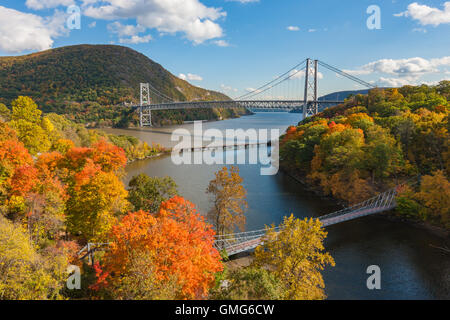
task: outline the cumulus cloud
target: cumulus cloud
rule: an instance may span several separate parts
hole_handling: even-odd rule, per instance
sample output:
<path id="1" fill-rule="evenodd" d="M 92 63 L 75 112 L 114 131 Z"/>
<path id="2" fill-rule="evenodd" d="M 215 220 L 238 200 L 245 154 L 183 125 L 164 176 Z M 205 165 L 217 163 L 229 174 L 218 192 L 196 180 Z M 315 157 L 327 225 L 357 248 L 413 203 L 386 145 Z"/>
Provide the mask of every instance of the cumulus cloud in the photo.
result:
<path id="1" fill-rule="evenodd" d="M 394 16 L 401 17 L 409 17 L 413 19 L 418 21 L 422 25 L 430 25 L 437 26 L 441 24 L 445 24 L 450 23 L 450 1 L 444 2 L 444 9 L 442 10 L 425 5 L 421 5 L 416 2 L 409 4 L 406 11 L 398 14 L 394 14 Z"/>
<path id="2" fill-rule="evenodd" d="M 145 32 L 146 28 L 142 26 L 138 25 L 137 26 L 131 25 L 124 25 L 117 21 L 107 25 L 107 29 L 111 32 L 117 34 L 119 37 L 119 43 L 126 44 L 134 44 L 147 43 L 153 39 L 150 35 L 139 36 L 139 33 Z"/>
<path id="3" fill-rule="evenodd" d="M 369 63 L 356 70 L 343 70 L 346 72 L 353 75 L 364 75 L 378 72 L 393 75 L 404 78 L 409 77 L 419 77 L 425 74 L 434 73 L 439 73 L 439 67 L 446 66 L 450 66 L 450 56 L 438 58 L 428 60 L 420 57 L 417 57 L 405 59 L 383 59 Z"/>
<path id="4" fill-rule="evenodd" d="M 425 75 L 446 73 L 440 68 L 450 66 L 450 56 L 431 59 L 426 59 L 419 57 L 404 59 L 383 59 L 371 62 L 355 70 L 343 70 L 346 72 L 355 76 L 362 75 L 367 75 L 375 73 L 389 75 L 392 77 L 380 77 L 377 83 L 381 86 L 389 86 L 396 87 L 406 85 L 414 85 L 424 82 L 419 79 Z"/>
<path id="5" fill-rule="evenodd" d="M 59 6 L 69 6 L 74 4 L 74 0 L 27 0 L 25 4 L 26 4 L 27 7 L 31 9 L 38 10 L 50 8 L 55 8 Z"/>
<path id="6" fill-rule="evenodd" d="M 287 30 L 292 31 L 298 31 L 301 29 L 297 26 L 289 26 L 288 25 Z"/>
<path id="7" fill-rule="evenodd" d="M 384 86 L 389 87 L 399 87 L 407 85 L 411 85 L 415 83 L 416 81 L 416 79 L 412 78 L 390 78 L 380 77 L 378 81 L 377 82 L 378 85 L 384 87 Z"/>
<path id="8" fill-rule="evenodd" d="M 178 77 L 183 80 L 196 81 L 201 81 L 204 79 L 200 76 L 195 74 L 188 73 L 187 75 L 182 73 L 180 73 Z"/>
<path id="9" fill-rule="evenodd" d="M 54 42 L 54 38 L 67 34 L 68 30 L 65 28 L 66 14 L 57 10 L 52 17 L 43 17 L 36 15 L 22 12 L 12 9 L 0 6 L 0 50 L 10 53 L 17 53 L 28 50 L 35 50 L 39 51 L 51 48 Z"/>
<path id="10" fill-rule="evenodd" d="M 207 40 L 223 37 L 223 30 L 216 21 L 226 16 L 226 13 L 220 8 L 207 7 L 198 0 L 150 0 L 146 1 L 138 0 L 83 0 L 83 11 L 84 15 L 97 19 L 111 20 L 128 19 L 136 19 L 137 25 L 147 28 L 156 28 L 160 33 L 167 34 L 183 33 L 185 37 L 196 44 L 200 44 Z"/>
<path id="11" fill-rule="evenodd" d="M 128 38 L 123 38 L 119 39 L 119 42 L 123 44 L 134 44 L 147 43 L 151 41 L 152 39 L 151 35 L 148 35 L 142 36 L 135 35 Z"/>

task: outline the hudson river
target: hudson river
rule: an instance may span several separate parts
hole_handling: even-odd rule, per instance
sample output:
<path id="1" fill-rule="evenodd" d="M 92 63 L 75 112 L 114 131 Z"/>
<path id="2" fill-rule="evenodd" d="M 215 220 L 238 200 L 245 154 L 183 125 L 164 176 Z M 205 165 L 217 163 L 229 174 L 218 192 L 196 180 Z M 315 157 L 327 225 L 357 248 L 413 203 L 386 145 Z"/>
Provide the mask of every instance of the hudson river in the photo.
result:
<path id="1" fill-rule="evenodd" d="M 389 220 L 381 216 L 370 216 L 327 228 L 326 250 L 330 252 L 336 262 L 336 267 L 325 269 L 324 276 L 328 299 L 450 299 L 450 255 L 434 247 L 449 247 L 448 240 L 439 237 L 422 228 L 405 223 Z M 305 190 L 302 185 L 281 172 L 274 176 L 261 176 L 259 165 L 239 165 L 241 175 L 244 180 L 244 186 L 248 192 L 247 230 L 260 229 L 266 224 L 279 224 L 285 216 L 292 213 L 299 218 L 320 216 L 341 209 L 333 201 L 321 198 Z M 200 212 L 206 213 L 212 204 L 205 191 L 214 174 L 223 165 L 185 165 L 177 166 L 172 163 L 170 155 L 165 157 L 134 162 L 127 166 L 124 181 L 127 184 L 131 177 L 140 173 L 145 173 L 150 176 L 171 176 L 177 184 L 181 195 L 196 204 Z M 279 128 L 282 133 L 288 126 L 297 124 L 301 115 L 285 113 L 258 113 L 251 116 L 216 122 L 203 123 L 204 130 L 213 128 L 219 130 L 243 128 L 266 129 Z M 108 129 L 104 131 L 111 133 L 132 135 L 150 143 L 155 142 L 169 147 L 177 143 L 170 141 L 172 131 L 177 128 L 185 128 L 192 131 L 193 124 L 187 124 L 179 126 L 137 130 Z M 367 290 L 366 281 L 369 276 L 365 271 L 369 265 L 378 265 L 381 269 L 381 290 Z M 231 150 L 226 152 L 246 152 Z"/>

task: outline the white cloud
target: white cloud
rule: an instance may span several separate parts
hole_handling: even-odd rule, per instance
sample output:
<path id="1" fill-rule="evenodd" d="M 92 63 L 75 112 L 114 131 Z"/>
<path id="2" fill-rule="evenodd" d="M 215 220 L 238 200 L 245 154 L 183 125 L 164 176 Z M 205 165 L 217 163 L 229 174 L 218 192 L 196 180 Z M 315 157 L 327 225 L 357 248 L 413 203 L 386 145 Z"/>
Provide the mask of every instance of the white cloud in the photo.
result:
<path id="1" fill-rule="evenodd" d="M 382 87 L 386 86 L 387 87 L 400 87 L 402 86 L 415 84 L 415 79 L 407 78 L 390 78 L 380 77 L 378 81 L 377 82 L 378 85 Z"/>
<path id="2" fill-rule="evenodd" d="M 69 6 L 74 4 L 74 0 L 27 0 L 25 4 L 26 4 L 27 7 L 31 9 L 38 10 L 49 8 L 55 8 L 59 6 Z"/>
<path id="3" fill-rule="evenodd" d="M 137 25 L 139 26 L 129 25 L 124 25 L 117 21 L 109 24 L 108 23 L 107 28 L 110 32 L 115 33 L 119 35 L 119 37 L 128 36 L 132 36 L 145 31 L 146 29 L 147 28 Z"/>
<path id="4" fill-rule="evenodd" d="M 262 90 L 258 90 L 254 88 L 250 87 L 248 88 L 246 88 L 247 93 L 248 92 L 255 93 L 260 93 L 261 91 Z"/>
<path id="5" fill-rule="evenodd" d="M 93 28 L 96 27 L 96 21 L 94 21 L 88 25 L 89 28 Z"/>
<path id="6" fill-rule="evenodd" d="M 289 26 L 288 25 L 287 30 L 292 31 L 298 31 L 301 29 L 297 26 Z"/>
<path id="7" fill-rule="evenodd" d="M 136 19 L 137 25 L 147 28 L 155 28 L 161 33 L 168 34 L 183 33 L 185 37 L 196 44 L 200 44 L 207 40 L 223 37 L 223 30 L 216 21 L 221 18 L 226 17 L 226 13 L 220 8 L 207 7 L 198 0 L 149 0 L 145 1 L 139 0 L 83 0 L 83 11 L 84 15 L 97 19 L 111 20 L 120 19 Z"/>
<path id="8" fill-rule="evenodd" d="M 421 78 L 422 76 L 432 74 L 446 74 L 442 67 L 450 67 L 450 56 L 445 57 L 430 59 L 426 59 L 419 57 L 404 59 L 383 59 L 371 62 L 355 70 L 342 70 L 353 75 L 383 74 L 391 76 L 381 76 L 376 83 L 380 86 L 400 87 L 406 85 L 416 85 L 426 83 Z"/>
<path id="9" fill-rule="evenodd" d="M 309 29 L 308 32 L 315 32 L 318 30 L 314 29 Z"/>
<path id="10" fill-rule="evenodd" d="M 225 40 L 215 40 L 217 41 L 213 41 L 213 43 L 220 47 L 228 47 L 229 45 L 229 43 Z"/>
<path id="11" fill-rule="evenodd" d="M 430 7 L 426 5 L 421 5 L 416 2 L 409 4 L 406 11 L 398 14 L 394 14 L 394 16 L 401 17 L 410 17 L 415 20 L 416 20 L 422 25 L 432 25 L 437 26 L 441 24 L 445 24 L 450 23 L 450 1 L 444 2 L 444 11 L 437 8 Z"/>
<path id="12" fill-rule="evenodd" d="M 117 21 L 107 25 L 107 29 L 111 32 L 117 34 L 119 37 L 119 43 L 126 44 L 132 44 L 147 43 L 152 39 L 151 35 L 139 36 L 138 34 L 146 31 L 145 27 L 138 25 L 137 26 L 131 25 L 123 25 Z"/>
<path id="13" fill-rule="evenodd" d="M 201 81 L 204 79 L 200 76 L 195 74 L 188 73 L 187 75 L 182 73 L 180 73 L 178 77 L 183 80 L 196 81 Z"/>
<path id="14" fill-rule="evenodd" d="M 420 85 L 425 84 L 430 86 L 435 85 L 437 85 L 440 81 L 441 80 L 433 81 L 426 81 L 420 80 L 417 78 L 388 78 L 380 77 L 378 81 L 377 82 L 378 86 L 399 87 L 407 85 Z"/>
<path id="15" fill-rule="evenodd" d="M 415 32 L 423 33 L 427 33 L 427 30 L 423 28 L 413 28 L 412 31 Z"/>
<path id="16" fill-rule="evenodd" d="M 222 91 L 227 92 L 236 92 L 239 90 L 230 86 L 224 85 L 226 84 L 221 84 L 221 86 L 220 86 L 222 90 Z"/>
<path id="17" fill-rule="evenodd" d="M 404 59 L 383 59 L 369 63 L 356 70 L 343 70 L 346 72 L 353 75 L 365 75 L 377 72 L 393 75 L 403 78 L 412 77 L 416 78 L 426 74 L 435 73 L 439 73 L 439 67 L 446 66 L 450 66 L 450 56 L 428 60 L 420 57 Z"/>
<path id="18" fill-rule="evenodd" d="M 120 43 L 125 44 L 134 44 L 147 43 L 151 41 L 152 39 L 151 35 L 147 35 L 143 36 L 134 35 L 129 38 L 120 38 L 119 41 Z"/>
<path id="19" fill-rule="evenodd" d="M 66 15 L 60 11 L 56 10 L 53 16 L 44 18 L 33 14 L 26 13 L 0 6 L 0 50 L 10 53 L 17 53 L 28 50 L 34 50 L 39 51 L 51 48 L 54 42 L 54 38 L 61 36 L 69 32 L 65 27 Z"/>

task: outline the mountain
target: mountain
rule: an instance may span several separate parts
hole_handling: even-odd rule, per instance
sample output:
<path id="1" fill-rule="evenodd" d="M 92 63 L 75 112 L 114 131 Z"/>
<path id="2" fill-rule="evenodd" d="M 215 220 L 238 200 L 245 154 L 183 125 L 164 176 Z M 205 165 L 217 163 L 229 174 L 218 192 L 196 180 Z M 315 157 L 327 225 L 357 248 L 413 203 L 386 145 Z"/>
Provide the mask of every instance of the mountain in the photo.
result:
<path id="1" fill-rule="evenodd" d="M 144 55 L 127 47 L 112 45 L 77 45 L 52 49 L 23 56 L 9 57 L 0 57 L 0 103 L 8 104 L 20 95 L 31 96 L 45 112 L 54 112 L 67 115 L 73 120 L 90 124 L 114 125 L 123 121 L 127 113 L 125 108 L 118 105 L 139 101 L 139 83 L 146 82 L 165 95 L 177 101 L 196 100 L 230 100 L 227 96 L 221 93 L 200 88 L 176 77 L 161 66 Z M 164 122 L 179 122 L 197 117 L 210 119 L 230 116 L 230 111 L 218 110 L 191 110 L 169 112 L 156 114 L 155 121 Z M 153 102 L 161 102 L 160 98 L 153 94 Z"/>
<path id="2" fill-rule="evenodd" d="M 363 95 L 368 93 L 370 89 L 365 89 L 361 90 L 355 90 L 341 91 L 328 94 L 318 98 L 319 101 L 323 100 L 334 101 L 343 101 L 351 95 L 363 94 Z M 319 105 L 319 111 L 321 111 L 327 108 L 333 106 L 328 104 L 326 105 Z M 289 112 L 292 113 L 302 113 L 303 111 L 300 107 L 299 109 L 295 109 Z"/>
<path id="3" fill-rule="evenodd" d="M 338 101 L 342 101 L 347 98 L 348 98 L 349 95 L 366 94 L 369 92 L 369 89 L 364 89 L 362 90 L 357 90 L 341 91 L 328 94 L 319 98 L 318 100 L 323 100 Z"/>

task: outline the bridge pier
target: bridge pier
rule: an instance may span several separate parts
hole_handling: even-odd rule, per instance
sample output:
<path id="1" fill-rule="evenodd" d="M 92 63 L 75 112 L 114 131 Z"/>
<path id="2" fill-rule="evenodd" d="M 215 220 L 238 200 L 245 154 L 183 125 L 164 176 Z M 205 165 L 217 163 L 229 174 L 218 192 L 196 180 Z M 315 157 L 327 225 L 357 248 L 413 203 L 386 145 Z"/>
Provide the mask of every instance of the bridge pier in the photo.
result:
<path id="1" fill-rule="evenodd" d="M 140 127 L 149 126 L 151 127 L 152 125 L 152 116 L 150 107 L 142 106 L 140 108 Z"/>
<path id="2" fill-rule="evenodd" d="M 151 108 L 150 110 L 149 106 L 151 103 L 150 94 L 149 83 L 141 83 L 140 86 L 140 102 L 139 111 L 140 127 L 147 126 L 152 126 L 152 121 Z"/>
<path id="3" fill-rule="evenodd" d="M 304 102 L 302 116 L 302 120 L 305 120 L 307 117 L 315 115 L 318 113 L 318 60 L 314 60 L 314 67 L 310 58 L 306 59 L 305 79 Z"/>

